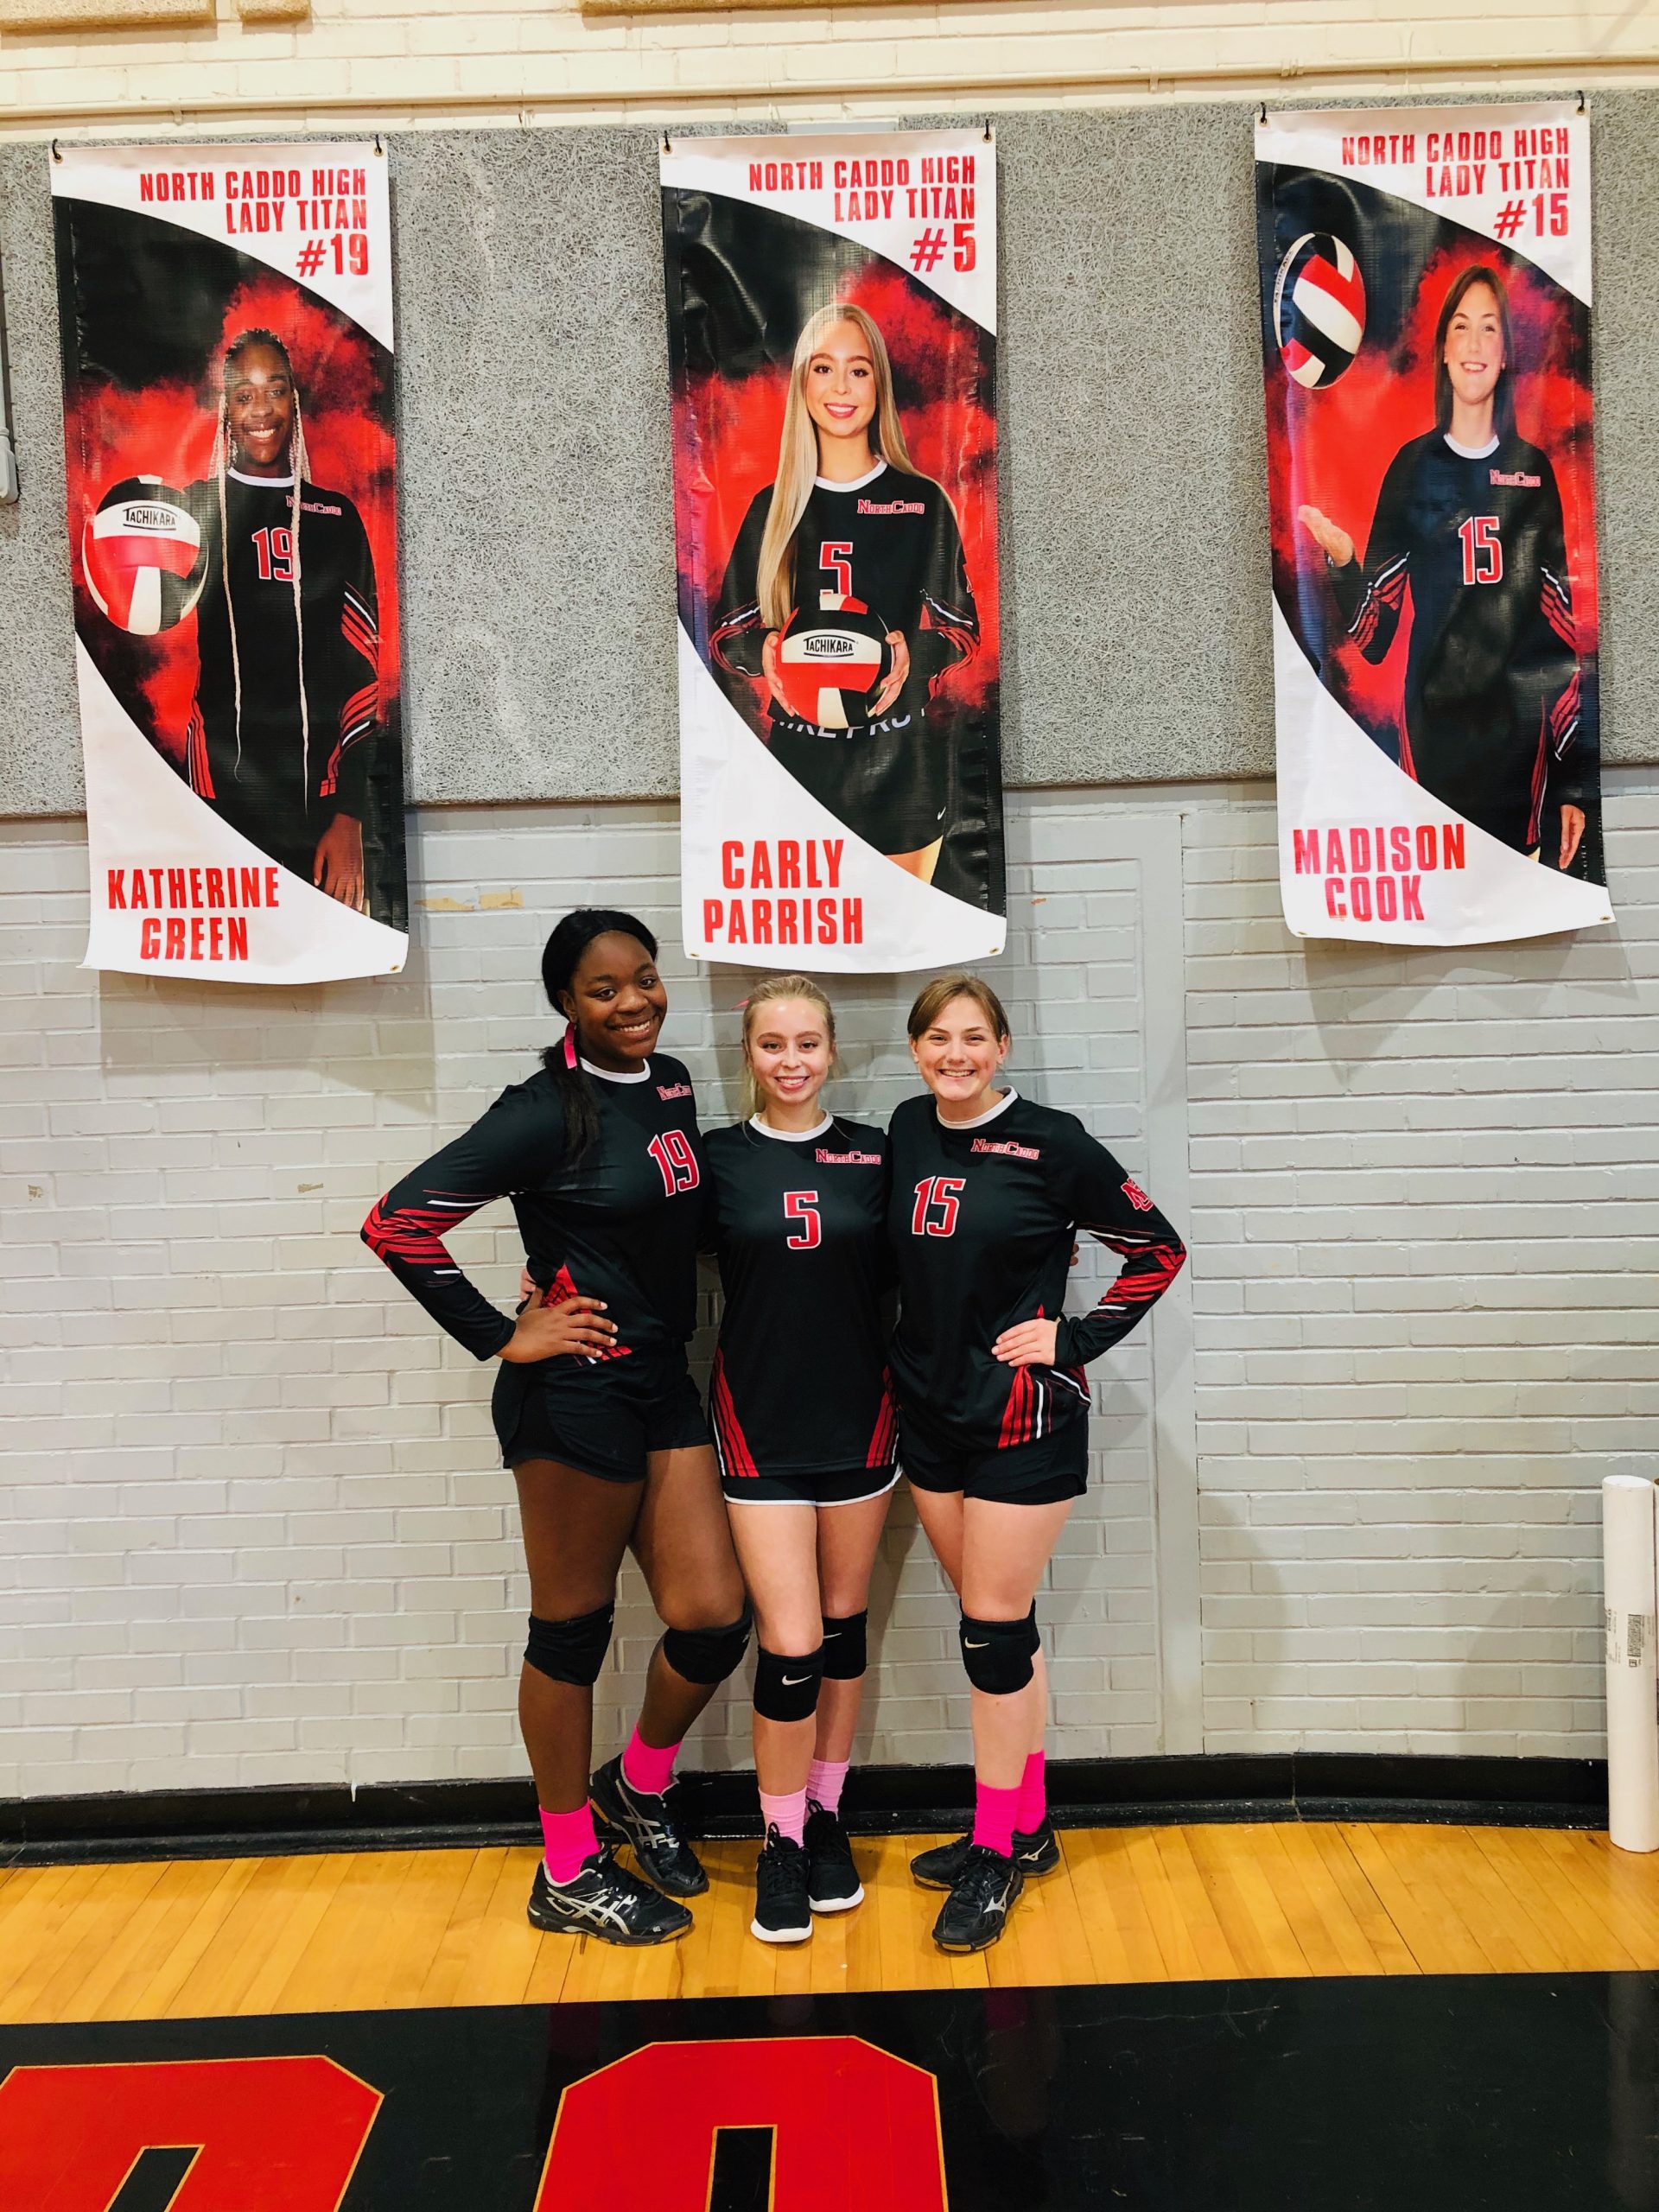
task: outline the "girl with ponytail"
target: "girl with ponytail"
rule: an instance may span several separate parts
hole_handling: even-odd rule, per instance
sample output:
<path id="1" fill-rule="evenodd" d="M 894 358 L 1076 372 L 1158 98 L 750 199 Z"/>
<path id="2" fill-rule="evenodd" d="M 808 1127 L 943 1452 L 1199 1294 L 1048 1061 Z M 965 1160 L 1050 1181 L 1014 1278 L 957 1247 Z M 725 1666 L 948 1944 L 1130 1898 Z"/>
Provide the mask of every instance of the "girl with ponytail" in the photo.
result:
<path id="1" fill-rule="evenodd" d="M 655 1943 L 683 1934 L 692 1919 L 681 1900 L 707 1889 L 707 1876 L 677 1827 L 668 1790 L 680 1740 L 744 1655 L 749 1624 L 711 1445 L 684 1351 L 695 1322 L 696 1257 L 707 1196 L 703 1147 L 687 1070 L 656 1049 L 667 1005 L 652 933 L 631 914 L 586 908 L 565 916 L 549 938 L 541 964 L 548 996 L 568 1026 L 531 1080 L 510 1087 L 471 1129 L 397 1185 L 369 1215 L 363 1238 L 441 1325 L 479 1357 L 499 1359 L 492 1408 L 504 1459 L 517 1480 L 532 1606 L 519 1693 L 519 1720 L 539 1795 L 545 1847 L 527 1910 L 533 1925 L 629 1944 Z M 617 1573 L 632 1548 L 666 1629 L 652 1656 L 639 1720 L 625 1751 L 591 1776 L 592 1691 L 609 1646 Z M 442 1241 L 448 1226 L 503 1196 L 512 1201 L 535 1293 L 510 1320 L 466 1280 Z M 648 1882 L 615 1864 L 608 1841 L 627 1840 Z"/>

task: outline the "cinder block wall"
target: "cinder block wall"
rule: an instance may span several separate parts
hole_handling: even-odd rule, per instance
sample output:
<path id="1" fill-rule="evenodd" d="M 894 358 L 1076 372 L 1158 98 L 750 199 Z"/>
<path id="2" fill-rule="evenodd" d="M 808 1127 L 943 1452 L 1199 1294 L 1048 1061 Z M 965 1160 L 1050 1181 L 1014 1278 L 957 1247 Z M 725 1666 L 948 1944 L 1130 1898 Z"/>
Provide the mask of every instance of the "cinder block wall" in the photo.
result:
<path id="1" fill-rule="evenodd" d="M 1659 1020 L 1659 775 L 1629 770 L 1608 791 L 1617 934 L 1469 953 L 1385 953 L 1296 944 L 1278 918 L 1270 796 L 1263 787 L 1024 794 L 1010 807 L 1014 945 L 999 979 L 1016 1013 L 1016 1079 L 1087 1119 L 1190 1226 L 1193 1267 L 1155 1325 L 1096 1370 L 1095 1477 L 1046 1592 L 1061 1753 L 1283 1747 L 1593 1753 L 1599 1748 L 1598 1482 L 1608 1471 L 1650 1465 Z M 385 1184 L 526 1069 L 550 1029 L 535 967 L 549 912 L 597 888 L 671 925 L 677 850 L 671 809 L 634 805 L 427 813 L 413 824 L 417 954 L 400 980 L 289 992 L 170 985 L 79 971 L 86 854 L 78 823 L 0 827 L 0 1334 L 9 1357 L 0 1408 L 0 1791 L 26 1793 L 517 1772 L 512 1677 L 525 1606 L 511 1498 L 486 1422 L 488 1374 L 443 1340 L 356 1242 L 357 1223 Z M 880 1666 L 864 1753 L 895 1762 L 965 1757 L 951 1603 L 903 1504 L 880 1573 Z M 881 977 L 841 985 L 850 1109 L 884 1114 L 909 1082 L 899 1039 L 909 983 Z M 741 970 L 689 974 L 673 963 L 673 1047 L 690 1062 L 710 1122 L 733 1076 Z M 652 1627 L 631 1586 L 601 1706 L 602 1735 L 623 1725 Z M 458 1251 L 505 1302 L 518 1256 L 503 1209 L 460 1232 Z M 747 1759 L 741 1700 L 715 1707 L 693 1757 L 720 1766 Z M 1202 1682 L 1178 1678 L 1202 1632 Z"/>

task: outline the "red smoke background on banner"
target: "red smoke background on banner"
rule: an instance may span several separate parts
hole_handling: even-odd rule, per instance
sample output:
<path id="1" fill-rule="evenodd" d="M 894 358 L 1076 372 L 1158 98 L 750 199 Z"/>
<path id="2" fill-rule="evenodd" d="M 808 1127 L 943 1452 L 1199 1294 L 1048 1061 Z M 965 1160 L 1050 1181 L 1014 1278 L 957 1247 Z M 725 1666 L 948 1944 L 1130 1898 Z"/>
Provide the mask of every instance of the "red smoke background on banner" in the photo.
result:
<path id="1" fill-rule="evenodd" d="M 278 275 L 252 279 L 232 296 L 200 385 L 161 384 L 131 391 L 84 379 L 75 397 L 67 457 L 72 570 L 86 636 L 99 625 L 119 639 L 125 667 L 137 667 L 151 738 L 175 766 L 181 766 L 197 669 L 194 615 L 150 639 L 111 630 L 86 590 L 79 550 L 84 523 L 111 486 L 134 474 L 154 474 L 176 487 L 209 477 L 225 351 L 236 336 L 252 327 L 269 328 L 283 340 L 292 359 L 312 477 L 320 486 L 346 493 L 360 512 L 374 562 L 380 636 L 380 706 L 383 717 L 397 694 L 399 669 L 394 479 L 396 445 L 372 341 L 360 328 Z"/>
<path id="2" fill-rule="evenodd" d="M 1367 338 L 1351 365 L 1332 386 L 1308 391 L 1294 383 L 1274 358 L 1269 372 L 1268 449 L 1274 562 L 1282 604 L 1298 635 L 1306 637 L 1297 609 L 1326 591 L 1323 554 L 1296 519 L 1299 505 L 1315 505 L 1352 535 L 1362 557 L 1384 475 L 1400 446 L 1434 428 L 1434 330 L 1446 291 L 1465 268 L 1484 264 L 1503 276 L 1508 292 L 1516 358 L 1512 369 L 1518 433 L 1548 454 L 1560 490 L 1578 649 L 1587 660 L 1595 655 L 1598 636 L 1592 400 L 1573 327 L 1577 304 L 1545 276 L 1497 244 L 1469 237 L 1426 263 L 1411 309 L 1390 342 Z M 1327 601 L 1323 683 L 1368 731 L 1394 734 L 1401 726 L 1410 609 L 1402 616 L 1397 639 L 1382 664 L 1372 665 L 1344 640 L 1333 601 Z"/>
<path id="3" fill-rule="evenodd" d="M 838 283 L 834 297 L 867 310 L 880 329 L 893 362 L 906 443 L 916 467 L 943 484 L 957 512 L 969 577 L 982 627 L 979 652 L 946 671 L 935 692 L 963 708 L 979 706 L 997 681 L 1000 653 L 995 412 L 984 401 L 980 328 L 883 263 L 873 262 Z M 775 480 L 790 371 L 787 361 L 741 378 L 717 373 L 690 376 L 674 400 L 676 531 L 682 598 L 699 610 L 698 645 L 706 648 L 709 611 L 717 596 L 739 529 L 753 497 Z"/>

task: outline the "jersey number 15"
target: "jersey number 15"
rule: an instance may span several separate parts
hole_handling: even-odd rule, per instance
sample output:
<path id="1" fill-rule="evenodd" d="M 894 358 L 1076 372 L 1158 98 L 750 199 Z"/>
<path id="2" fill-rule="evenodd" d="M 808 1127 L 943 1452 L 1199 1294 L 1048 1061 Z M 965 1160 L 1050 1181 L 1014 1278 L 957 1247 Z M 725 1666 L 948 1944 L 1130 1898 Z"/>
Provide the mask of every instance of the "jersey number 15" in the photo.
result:
<path id="1" fill-rule="evenodd" d="M 912 1234 L 946 1238 L 954 1235 L 958 1214 L 958 1195 L 964 1187 L 965 1178 L 936 1176 L 924 1179 L 915 1185 L 915 1203 L 912 1214 Z"/>
<path id="2" fill-rule="evenodd" d="M 1467 586 L 1495 583 L 1502 580 L 1503 570 L 1503 546 L 1498 534 L 1499 517 L 1493 515 L 1471 516 L 1460 525 L 1458 533 L 1462 547 L 1463 582 Z"/>

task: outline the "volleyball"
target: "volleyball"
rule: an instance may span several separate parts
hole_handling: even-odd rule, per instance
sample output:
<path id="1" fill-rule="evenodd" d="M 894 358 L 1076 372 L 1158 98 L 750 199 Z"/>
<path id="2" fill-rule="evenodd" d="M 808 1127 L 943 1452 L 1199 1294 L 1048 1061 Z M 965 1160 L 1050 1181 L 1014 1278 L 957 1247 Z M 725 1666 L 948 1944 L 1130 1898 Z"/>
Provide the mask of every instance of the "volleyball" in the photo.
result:
<path id="1" fill-rule="evenodd" d="M 1351 364 L 1363 342 L 1365 323 L 1365 295 L 1363 277 L 1352 251 L 1341 240 L 1328 233 L 1307 233 L 1294 243 L 1281 264 L 1274 299 L 1274 332 L 1287 372 L 1300 385 L 1310 390 L 1333 384 Z"/>
<path id="2" fill-rule="evenodd" d="M 149 637 L 175 626 L 194 608 L 203 579 L 200 528 L 178 490 L 149 475 L 125 479 L 107 492 L 84 527 L 81 543 L 82 565 L 89 589 L 99 609 L 111 623 L 130 633 Z"/>
<path id="3" fill-rule="evenodd" d="M 886 624 L 860 600 L 824 591 L 816 610 L 796 609 L 782 632 L 777 656 L 777 676 L 790 711 L 802 721 L 829 729 L 844 729 L 868 719 L 868 702 L 891 673 L 892 652 Z"/>

